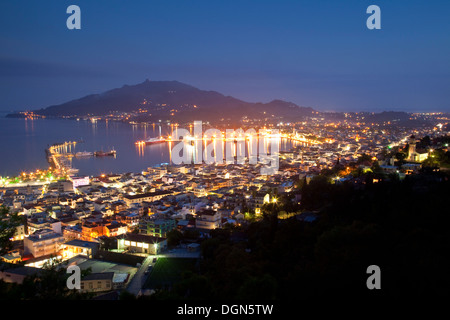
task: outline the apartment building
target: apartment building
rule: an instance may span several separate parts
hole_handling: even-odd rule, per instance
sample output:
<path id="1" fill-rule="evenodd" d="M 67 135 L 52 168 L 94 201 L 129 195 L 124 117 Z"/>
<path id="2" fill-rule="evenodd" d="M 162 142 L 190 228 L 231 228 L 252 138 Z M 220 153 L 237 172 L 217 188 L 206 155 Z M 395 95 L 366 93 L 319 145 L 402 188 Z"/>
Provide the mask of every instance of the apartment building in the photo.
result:
<path id="1" fill-rule="evenodd" d="M 35 258 L 53 254 L 55 255 L 61 250 L 61 246 L 64 242 L 64 238 L 62 234 L 57 233 L 50 229 L 42 229 L 38 230 L 31 235 L 24 238 L 24 255 L 31 254 Z"/>

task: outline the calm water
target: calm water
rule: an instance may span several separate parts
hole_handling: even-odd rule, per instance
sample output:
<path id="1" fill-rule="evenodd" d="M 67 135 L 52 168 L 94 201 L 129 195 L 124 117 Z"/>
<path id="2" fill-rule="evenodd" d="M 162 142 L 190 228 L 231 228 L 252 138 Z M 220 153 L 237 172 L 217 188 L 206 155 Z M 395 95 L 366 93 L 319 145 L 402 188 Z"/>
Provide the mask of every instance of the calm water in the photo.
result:
<path id="1" fill-rule="evenodd" d="M 79 169 L 79 175 L 96 175 L 107 173 L 140 172 L 150 166 L 171 162 L 169 144 L 165 143 L 138 147 L 136 141 L 158 136 L 160 131 L 164 135 L 172 134 L 172 126 L 151 126 L 133 125 L 116 122 L 98 122 L 67 120 L 52 120 L 42 119 L 38 120 L 8 119 L 0 116 L 0 176 L 14 176 L 23 171 L 29 171 L 48 168 L 45 154 L 45 150 L 49 145 L 60 142 L 84 140 L 71 150 L 71 152 L 86 151 L 108 151 L 113 148 L 117 151 L 117 157 L 107 157 L 73 158 L 72 167 Z M 289 149 L 290 145 L 286 142 L 281 145 L 281 150 Z"/>
<path id="2" fill-rule="evenodd" d="M 167 144 L 158 144 L 139 148 L 135 145 L 135 141 L 157 136 L 159 135 L 159 126 L 137 126 L 116 122 L 102 122 L 92 123 L 88 121 L 62 120 L 32 120 L 0 118 L 0 176 L 16 175 L 23 171 L 28 171 L 48 168 L 45 153 L 45 149 L 50 145 L 58 142 L 83 140 L 84 142 L 76 145 L 72 152 L 85 151 L 107 151 L 113 148 L 117 151 L 117 157 L 106 157 L 74 158 L 72 163 L 73 167 L 79 169 L 79 175 L 96 175 L 104 173 L 139 172 L 148 167 L 169 161 L 169 149 Z M 162 134 L 168 134 L 172 129 L 168 126 L 163 126 L 161 130 Z"/>

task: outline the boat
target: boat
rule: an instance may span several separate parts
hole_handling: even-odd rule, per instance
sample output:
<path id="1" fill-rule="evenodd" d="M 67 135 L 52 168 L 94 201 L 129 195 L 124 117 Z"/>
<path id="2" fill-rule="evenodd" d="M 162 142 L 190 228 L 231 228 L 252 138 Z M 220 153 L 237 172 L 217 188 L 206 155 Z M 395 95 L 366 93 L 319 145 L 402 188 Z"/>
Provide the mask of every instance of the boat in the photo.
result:
<path id="1" fill-rule="evenodd" d="M 147 144 L 155 144 L 162 143 L 166 141 L 163 137 L 159 137 L 155 138 L 149 138 L 148 140 L 144 141 L 146 145 Z"/>
<path id="2" fill-rule="evenodd" d="M 149 138 L 148 140 L 140 141 L 139 141 L 135 143 L 139 145 L 143 145 L 156 144 L 166 142 L 166 141 L 167 140 L 162 137 L 157 137 L 155 138 Z"/>
<path id="3" fill-rule="evenodd" d="M 114 150 L 107 151 L 109 152 L 98 151 L 94 152 L 94 156 L 98 157 L 111 156 L 116 156 L 116 150 L 112 149 Z"/>
<path id="4" fill-rule="evenodd" d="M 92 152 L 82 151 L 83 152 L 79 152 L 75 153 L 75 157 L 89 157 L 93 156 L 93 153 Z"/>
<path id="5" fill-rule="evenodd" d="M 69 176 L 72 176 L 78 173 L 79 171 L 79 169 L 73 168 L 69 168 L 68 171 Z"/>

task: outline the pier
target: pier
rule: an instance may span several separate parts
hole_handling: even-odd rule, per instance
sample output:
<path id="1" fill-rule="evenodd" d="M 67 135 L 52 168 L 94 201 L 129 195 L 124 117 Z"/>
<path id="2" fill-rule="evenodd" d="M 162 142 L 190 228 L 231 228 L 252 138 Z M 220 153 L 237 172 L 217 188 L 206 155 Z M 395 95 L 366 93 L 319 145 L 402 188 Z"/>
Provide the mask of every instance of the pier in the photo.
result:
<path id="1" fill-rule="evenodd" d="M 76 144 L 83 141 L 69 141 L 67 142 L 54 144 L 47 149 L 46 148 L 47 161 L 49 162 L 50 166 L 60 173 L 67 174 L 72 174 L 77 172 L 77 169 L 72 168 L 72 160 L 71 162 L 73 156 L 72 152 L 72 148 L 75 148 Z"/>

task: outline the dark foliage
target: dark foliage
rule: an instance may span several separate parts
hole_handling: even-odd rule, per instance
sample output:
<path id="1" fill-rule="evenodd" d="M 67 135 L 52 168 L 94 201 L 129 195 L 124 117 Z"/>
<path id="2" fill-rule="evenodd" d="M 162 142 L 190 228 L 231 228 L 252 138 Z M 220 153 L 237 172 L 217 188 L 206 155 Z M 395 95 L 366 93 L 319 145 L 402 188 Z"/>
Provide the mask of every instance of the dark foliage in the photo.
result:
<path id="1" fill-rule="evenodd" d="M 94 296 L 90 293 L 82 292 L 78 290 L 72 290 L 67 288 L 67 279 L 69 275 L 66 271 L 65 266 L 58 261 L 53 261 L 55 262 L 46 263 L 40 272 L 26 277 L 25 278 L 22 284 L 12 283 L 7 283 L 3 281 L 0 281 L 0 299 L 5 300 L 87 300 Z M 92 271 L 89 269 L 81 272 L 81 277 L 83 277 Z"/>
<path id="2" fill-rule="evenodd" d="M 332 184 L 323 176 L 302 187 L 302 205 L 305 210 L 318 209 L 318 218 L 313 222 L 305 222 L 295 218 L 277 220 L 277 205 L 265 206 L 263 219 L 241 228 L 212 233 L 212 238 L 203 242 L 202 247 L 203 258 L 201 262 L 199 272 L 186 275 L 176 290 L 159 294 L 159 298 L 169 297 L 173 299 L 253 299 L 300 300 L 313 297 L 363 297 L 385 296 L 391 298 L 410 296 L 445 296 L 450 283 L 446 273 L 450 266 L 448 255 L 450 247 L 450 236 L 448 232 L 450 217 L 445 205 L 450 189 L 449 177 L 443 174 L 409 176 L 402 181 L 392 179 L 373 184 L 353 183 Z M 381 269 L 381 290 L 369 290 L 366 285 L 367 269 L 371 265 L 378 265 Z M 234 232 L 245 233 L 246 241 L 232 242 Z"/>

